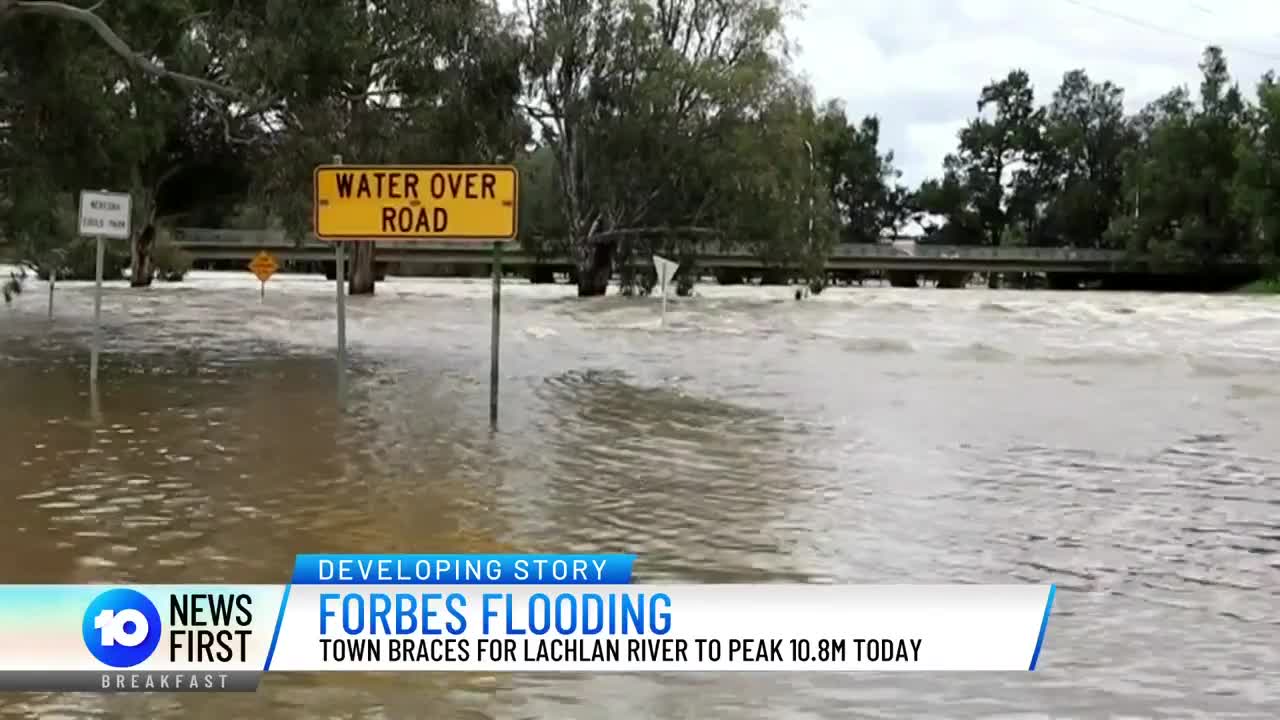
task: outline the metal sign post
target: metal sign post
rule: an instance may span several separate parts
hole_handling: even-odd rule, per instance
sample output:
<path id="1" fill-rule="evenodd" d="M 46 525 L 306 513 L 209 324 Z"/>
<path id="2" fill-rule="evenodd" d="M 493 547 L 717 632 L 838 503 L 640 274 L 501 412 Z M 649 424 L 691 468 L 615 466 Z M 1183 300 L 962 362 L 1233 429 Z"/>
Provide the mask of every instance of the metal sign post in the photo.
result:
<path id="1" fill-rule="evenodd" d="M 94 329 L 93 344 L 91 353 L 90 376 L 91 385 L 96 385 L 98 379 L 99 357 L 102 346 L 102 336 L 101 315 L 102 287 L 104 271 L 104 240 L 102 236 L 96 236 L 96 260 L 94 306 Z"/>
<path id="2" fill-rule="evenodd" d="M 664 275 L 662 279 L 661 290 L 662 295 L 661 302 L 661 307 L 660 324 L 665 326 L 665 318 L 667 307 L 667 279 Z"/>
<path id="3" fill-rule="evenodd" d="M 130 239 L 131 211 L 131 197 L 126 193 L 113 193 L 105 191 L 82 191 L 80 196 L 79 223 L 80 235 L 96 238 L 96 259 L 94 309 L 94 333 L 90 364 L 90 386 L 96 386 L 99 372 L 99 357 L 102 350 L 103 335 L 101 321 L 102 288 L 104 275 L 105 238 Z M 52 313 L 52 294 L 49 307 Z"/>
<path id="4" fill-rule="evenodd" d="M 673 278 L 675 273 L 678 268 L 678 263 L 656 255 L 654 255 L 653 260 L 656 272 L 658 276 L 662 298 L 661 299 L 662 305 L 660 321 L 660 325 L 665 325 L 665 317 L 667 305 L 667 288 L 669 281 Z"/>
<path id="5" fill-rule="evenodd" d="M 54 315 L 54 296 L 57 273 L 57 268 L 56 265 L 50 269 L 49 280 L 48 311 L 48 319 L 53 321 Z"/>
<path id="6" fill-rule="evenodd" d="M 335 251 L 336 315 L 337 350 L 336 355 L 337 388 L 340 406 L 345 406 L 346 362 L 346 325 L 345 300 L 346 294 L 345 283 L 344 252 L 345 248 L 343 242 L 339 241 L 334 243 Z M 332 165 L 339 166 L 343 165 L 343 157 L 339 154 L 335 154 L 332 159 Z M 316 215 L 319 216 L 319 208 L 316 208 Z"/>
<path id="7" fill-rule="evenodd" d="M 336 356 L 337 372 L 337 384 L 340 403 L 345 403 L 346 361 L 346 297 L 344 260 L 345 248 L 343 242 L 336 242 L 335 247 L 336 303 L 336 316 L 337 352 Z"/>
<path id="8" fill-rule="evenodd" d="M 499 378 L 499 350 L 502 243 L 517 238 L 518 209 L 518 172 L 513 166 L 483 165 L 348 165 L 336 154 L 331 165 L 314 168 L 313 223 L 315 238 L 335 243 L 337 296 L 339 390 L 343 393 L 345 369 L 345 242 L 386 242 L 428 240 L 446 240 L 493 244 L 493 290 L 490 387 L 490 422 L 496 427 Z"/>
<path id="9" fill-rule="evenodd" d="M 498 405 L 500 345 L 501 286 L 502 276 L 502 243 L 494 241 L 493 246 L 492 281 L 491 340 L 491 353 L 489 415 L 491 429 L 496 430 L 498 415 Z"/>

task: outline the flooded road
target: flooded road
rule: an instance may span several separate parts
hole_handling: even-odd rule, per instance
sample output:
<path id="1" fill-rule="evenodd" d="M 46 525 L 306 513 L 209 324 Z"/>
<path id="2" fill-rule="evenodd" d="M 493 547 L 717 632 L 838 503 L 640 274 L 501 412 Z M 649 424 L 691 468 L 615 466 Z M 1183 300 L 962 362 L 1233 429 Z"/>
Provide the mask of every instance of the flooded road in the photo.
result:
<path id="1" fill-rule="evenodd" d="M 670 302 L 666 326 L 659 328 L 657 299 L 579 301 L 569 288 L 508 284 L 504 297 L 501 431 L 488 433 L 488 281 L 390 279 L 375 298 L 351 298 L 348 308 L 351 368 L 349 412 L 335 411 L 333 285 L 320 278 L 273 278 L 263 302 L 251 275 L 196 274 L 186 282 L 139 291 L 109 285 L 104 302 L 107 345 L 98 398 L 88 394 L 91 285 L 59 284 L 56 321 L 45 320 L 45 285 L 35 284 L 0 316 L 0 574 L 4 582 L 285 582 L 297 552 L 636 552 L 639 582 L 1058 582 L 1059 592 L 1039 672 L 1010 675 L 267 675 L 257 695 L 159 696 L 0 695 L 0 715 L 123 718 L 456 718 L 1273 717 L 1280 695 L 1280 299 L 970 290 L 841 289 L 798 303 L 783 289 L 700 287 L 701 297 Z"/>

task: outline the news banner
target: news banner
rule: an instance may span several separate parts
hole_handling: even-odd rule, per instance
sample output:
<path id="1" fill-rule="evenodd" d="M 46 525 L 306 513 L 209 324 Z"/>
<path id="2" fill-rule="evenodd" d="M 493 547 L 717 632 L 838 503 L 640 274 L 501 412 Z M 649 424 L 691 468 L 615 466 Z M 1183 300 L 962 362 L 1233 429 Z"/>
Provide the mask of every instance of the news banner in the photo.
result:
<path id="1" fill-rule="evenodd" d="M 1038 666 L 1055 593 L 1054 585 L 990 585 L 632 584 L 633 555 L 299 555 L 289 585 L 0 585 L 0 690 L 125 692 L 254 691 L 265 672 L 450 672 L 1029 671 Z"/>

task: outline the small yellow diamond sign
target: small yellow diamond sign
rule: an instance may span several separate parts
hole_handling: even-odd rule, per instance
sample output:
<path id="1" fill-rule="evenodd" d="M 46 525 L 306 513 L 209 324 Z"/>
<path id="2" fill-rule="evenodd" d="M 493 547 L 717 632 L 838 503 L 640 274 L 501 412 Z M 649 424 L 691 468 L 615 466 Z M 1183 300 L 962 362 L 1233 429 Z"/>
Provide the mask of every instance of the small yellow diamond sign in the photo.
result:
<path id="1" fill-rule="evenodd" d="M 277 261 L 269 254 L 264 251 L 257 254 L 249 264 L 248 268 L 260 281 L 264 283 L 274 275 L 279 268 Z"/>

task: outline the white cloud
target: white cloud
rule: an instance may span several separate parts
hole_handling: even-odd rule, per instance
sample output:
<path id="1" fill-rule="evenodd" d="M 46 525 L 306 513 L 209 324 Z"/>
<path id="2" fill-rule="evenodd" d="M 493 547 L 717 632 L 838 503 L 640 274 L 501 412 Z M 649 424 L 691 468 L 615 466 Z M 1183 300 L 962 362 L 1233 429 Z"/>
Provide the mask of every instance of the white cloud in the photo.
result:
<path id="1" fill-rule="evenodd" d="M 1040 101 L 1047 101 L 1066 71 L 1083 67 L 1095 81 L 1111 80 L 1126 90 L 1126 103 L 1133 111 L 1177 85 L 1198 86 L 1197 62 L 1206 43 L 1223 45 L 1234 76 L 1249 95 L 1264 70 L 1280 66 L 1280 3 L 1270 0 L 809 0 L 806 14 L 790 26 L 791 35 L 801 46 L 795 65 L 811 79 L 819 96 L 844 98 L 851 115 L 876 114 L 882 118 L 882 144 L 895 152 L 905 180 L 913 184 L 939 173 L 943 156 L 955 147 L 955 133 L 974 112 L 980 87 L 1018 66 L 1030 73 Z"/>

